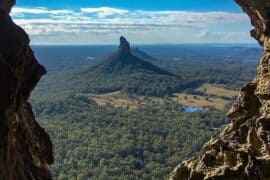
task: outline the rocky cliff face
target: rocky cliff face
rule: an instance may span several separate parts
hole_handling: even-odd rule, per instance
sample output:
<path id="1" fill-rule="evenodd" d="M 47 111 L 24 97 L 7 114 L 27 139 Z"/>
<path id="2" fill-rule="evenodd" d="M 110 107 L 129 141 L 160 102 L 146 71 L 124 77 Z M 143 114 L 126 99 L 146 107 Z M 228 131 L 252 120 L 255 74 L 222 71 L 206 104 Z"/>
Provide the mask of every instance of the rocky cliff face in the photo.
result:
<path id="1" fill-rule="evenodd" d="M 232 180 L 250 179 L 251 180 L 270 180 L 270 90 L 270 0 L 235 0 L 250 17 L 253 25 L 255 29 L 251 31 L 251 35 L 262 45 L 265 51 L 259 66 L 257 79 L 243 87 L 237 100 L 228 114 L 228 116 L 231 120 L 231 124 L 227 126 L 219 136 L 212 138 L 209 142 L 204 145 L 205 153 L 198 157 L 193 158 L 180 164 L 173 172 L 171 176 L 172 180 Z"/>
<path id="2" fill-rule="evenodd" d="M 131 51 L 130 45 L 128 41 L 127 41 L 125 37 L 121 36 L 120 39 L 119 53 L 122 55 L 130 55 Z"/>
<path id="3" fill-rule="evenodd" d="M 35 120 L 31 106 L 27 101 L 31 92 L 41 77 L 46 71 L 36 60 L 32 51 L 29 45 L 29 38 L 22 28 L 15 25 L 8 14 L 9 10 L 2 9 L 2 6 L 0 9 L 0 138 L 0 180 L 4 180 L 51 179 L 50 173 L 47 166 L 53 162 L 52 149 L 52 144 L 48 134 L 39 125 Z"/>

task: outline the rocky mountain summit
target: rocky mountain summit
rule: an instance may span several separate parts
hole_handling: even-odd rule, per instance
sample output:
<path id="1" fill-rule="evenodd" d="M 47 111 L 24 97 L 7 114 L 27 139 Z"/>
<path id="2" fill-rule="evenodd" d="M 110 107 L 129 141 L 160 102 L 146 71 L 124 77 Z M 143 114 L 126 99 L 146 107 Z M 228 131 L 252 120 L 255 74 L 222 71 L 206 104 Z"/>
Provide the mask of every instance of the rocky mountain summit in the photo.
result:
<path id="1" fill-rule="evenodd" d="M 120 54 L 125 55 L 130 54 L 130 50 L 131 51 L 129 42 L 127 41 L 125 37 L 121 36 L 120 39 L 120 43 L 119 50 Z"/>
<path id="2" fill-rule="evenodd" d="M 42 129 L 35 120 L 31 106 L 27 101 L 31 92 L 41 78 L 46 72 L 45 68 L 38 63 L 34 56 L 34 54 L 29 45 L 29 40 L 28 36 L 23 29 L 14 24 L 8 13 L 9 13 L 11 7 L 16 1 L 6 1 L 12 4 L 2 4 L 5 2 L 0 0 L 0 86 L 0 165 L 0 180 L 21 180 L 36 179 L 43 180 L 52 179 L 47 165 L 53 163 L 52 148 L 52 144 L 48 135 L 43 128 Z"/>
<path id="3" fill-rule="evenodd" d="M 183 162 L 172 172 L 170 179 L 175 180 L 256 180 L 270 180 L 270 90 L 270 5 L 270 0 L 235 0 L 250 17 L 252 24 L 255 28 L 251 31 L 251 35 L 255 38 L 264 49 L 264 55 L 261 60 L 258 70 L 258 75 L 254 80 L 243 87 L 237 100 L 227 115 L 231 120 L 231 124 L 226 127 L 220 135 L 211 139 L 204 147 L 205 153 L 202 155 Z"/>

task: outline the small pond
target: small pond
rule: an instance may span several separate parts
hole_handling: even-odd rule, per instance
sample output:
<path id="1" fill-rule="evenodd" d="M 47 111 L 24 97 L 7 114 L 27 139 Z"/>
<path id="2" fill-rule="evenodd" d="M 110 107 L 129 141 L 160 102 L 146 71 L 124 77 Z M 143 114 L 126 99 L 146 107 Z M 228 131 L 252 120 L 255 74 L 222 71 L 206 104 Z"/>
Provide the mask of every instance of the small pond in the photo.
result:
<path id="1" fill-rule="evenodd" d="M 200 112 L 205 110 L 204 107 L 189 106 L 185 106 L 181 105 L 182 106 L 178 106 L 177 109 L 180 110 L 184 111 L 185 112 L 191 113 Z"/>

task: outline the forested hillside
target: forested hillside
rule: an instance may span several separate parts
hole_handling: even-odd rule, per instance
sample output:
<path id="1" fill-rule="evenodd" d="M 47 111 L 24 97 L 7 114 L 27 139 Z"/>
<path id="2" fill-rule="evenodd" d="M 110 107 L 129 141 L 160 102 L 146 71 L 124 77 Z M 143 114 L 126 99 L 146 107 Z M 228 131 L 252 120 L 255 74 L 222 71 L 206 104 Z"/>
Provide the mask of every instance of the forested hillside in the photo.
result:
<path id="1" fill-rule="evenodd" d="M 43 79 L 32 95 L 31 100 L 35 113 L 43 127 L 48 131 L 54 143 L 55 164 L 51 168 L 54 179 L 118 179 L 164 179 L 179 162 L 201 152 L 203 144 L 214 134 L 220 131 L 228 121 L 224 118 L 228 108 L 217 110 L 206 108 L 201 111 L 188 112 L 181 106 L 181 102 L 188 101 L 200 102 L 204 100 L 208 104 L 215 103 L 215 97 L 230 103 L 234 99 L 227 94 L 233 92 L 223 88 L 234 89 L 239 85 L 252 78 L 255 72 L 253 66 L 258 62 L 250 61 L 234 61 L 222 60 L 205 59 L 195 54 L 193 60 L 153 60 L 154 65 L 139 61 L 135 57 L 135 65 L 120 58 L 114 61 L 117 53 L 99 65 L 79 67 L 75 65 L 73 69 L 51 73 Z M 114 86 L 121 86 L 126 93 L 120 93 L 119 97 L 129 93 L 128 97 L 141 98 L 136 110 L 114 106 L 108 102 L 101 106 L 96 103 L 88 93 L 120 90 Z M 159 92 L 167 92 L 163 88 L 180 83 L 183 88 L 178 90 L 176 95 L 164 95 Z M 168 99 L 178 97 L 182 99 L 178 101 L 168 101 Z M 155 103 L 150 99 L 162 99 L 162 103 Z M 144 89 L 148 90 L 142 92 L 143 96 L 135 94 Z M 218 84 L 218 86 L 212 86 L 206 83 Z M 118 97 L 112 92 L 113 99 Z M 127 87 L 134 87 L 132 91 Z M 160 83 L 164 81 L 164 86 Z"/>
<path id="2" fill-rule="evenodd" d="M 59 101 L 55 103 L 43 103 L 35 105 L 35 111 L 41 124 L 48 130 L 53 140 L 55 148 L 55 163 L 52 167 L 53 176 L 57 179 L 111 179 L 164 179 L 178 162 L 198 153 L 206 140 L 212 135 L 220 130 L 220 127 L 227 122 L 222 111 L 211 110 L 192 114 L 177 110 L 176 105 L 170 104 L 166 105 L 162 109 L 158 109 L 153 106 L 132 112 L 121 109 L 116 109 L 110 106 L 100 107 L 87 98 L 79 97 L 70 97 L 63 101 Z"/>

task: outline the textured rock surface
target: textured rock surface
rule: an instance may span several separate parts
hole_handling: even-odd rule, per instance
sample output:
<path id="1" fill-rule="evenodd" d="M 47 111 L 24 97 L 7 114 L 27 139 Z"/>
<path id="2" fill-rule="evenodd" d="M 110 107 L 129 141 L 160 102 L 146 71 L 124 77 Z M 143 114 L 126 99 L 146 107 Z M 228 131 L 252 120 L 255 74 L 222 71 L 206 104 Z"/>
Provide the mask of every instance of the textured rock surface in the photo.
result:
<path id="1" fill-rule="evenodd" d="M 265 52 L 258 69 L 258 75 L 256 79 L 242 88 L 239 97 L 228 114 L 231 122 L 218 137 L 214 137 L 204 146 L 205 152 L 202 156 L 196 157 L 184 162 L 174 169 L 170 179 L 189 180 L 198 180 L 202 179 L 209 180 L 239 180 L 243 179 L 258 180 L 270 180 L 270 60 L 270 0 L 235 0 L 250 17 L 253 25 L 255 29 L 251 31 L 251 35 L 263 46 Z"/>
<path id="2" fill-rule="evenodd" d="M 52 144 L 48 134 L 39 125 L 35 120 L 31 106 L 27 101 L 30 93 L 37 83 L 42 75 L 46 73 L 46 70 L 37 62 L 31 49 L 29 46 L 29 39 L 24 30 L 14 24 L 8 14 L 8 12 L 0 8 L 0 138 L 0 180 L 4 180 L 51 179 L 50 173 L 47 166 L 53 162 L 52 149 Z"/>

